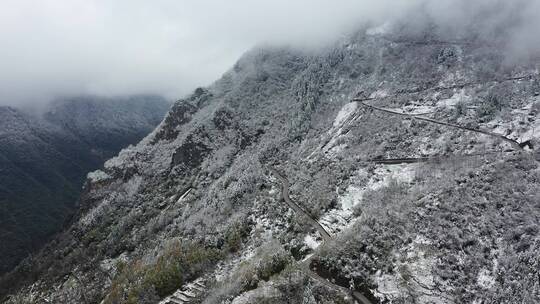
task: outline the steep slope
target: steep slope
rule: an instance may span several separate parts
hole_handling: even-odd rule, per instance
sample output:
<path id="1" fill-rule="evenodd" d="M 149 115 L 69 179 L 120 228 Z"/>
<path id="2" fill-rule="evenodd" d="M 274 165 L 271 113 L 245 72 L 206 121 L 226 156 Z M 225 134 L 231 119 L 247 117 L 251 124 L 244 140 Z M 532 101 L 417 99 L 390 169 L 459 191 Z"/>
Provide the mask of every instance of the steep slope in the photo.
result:
<path id="1" fill-rule="evenodd" d="M 9 300 L 39 303 L 176 303 L 189 302 L 218 303 L 374 303 L 386 301 L 394 303 L 537 302 L 540 296 L 537 282 L 538 268 L 540 173 L 535 153 L 476 130 L 487 130 L 521 143 L 538 141 L 538 61 L 522 66 L 506 66 L 499 48 L 478 41 L 446 42 L 429 35 L 409 37 L 361 31 L 327 50 L 308 54 L 291 49 L 277 48 L 255 49 L 244 56 L 222 79 L 176 103 L 160 126 L 135 147 L 130 147 L 106 163 L 104 169 L 90 174 L 81 201 L 81 212 L 70 227 L 39 254 L 4 279 L 23 289 Z M 447 123 L 445 126 L 414 118 L 420 116 Z M 415 114 L 411 116 L 397 115 L 390 112 Z"/>
<path id="2" fill-rule="evenodd" d="M 114 156 L 123 148 L 138 142 L 159 124 L 170 107 L 169 103 L 161 97 L 148 95 L 110 98 L 87 96 L 58 100 L 51 105 L 44 115 L 45 120 L 64 129 L 88 145 L 92 147 L 94 153 L 99 155 L 101 159 L 108 159 Z"/>
<path id="3" fill-rule="evenodd" d="M 57 102 L 52 110 L 45 114 L 45 119 L 27 114 L 17 109 L 6 107 L 0 108 L 0 239 L 2 245 L 0 249 L 0 274 L 10 270 L 27 255 L 39 248 L 52 233 L 59 231 L 66 220 L 74 212 L 84 179 L 87 173 L 102 166 L 103 162 L 114 155 L 123 147 L 136 142 L 151 131 L 154 126 L 158 124 L 168 107 L 167 101 L 159 98 L 147 96 L 121 100 L 117 103 L 112 100 L 89 98 L 85 100 L 66 100 Z"/>

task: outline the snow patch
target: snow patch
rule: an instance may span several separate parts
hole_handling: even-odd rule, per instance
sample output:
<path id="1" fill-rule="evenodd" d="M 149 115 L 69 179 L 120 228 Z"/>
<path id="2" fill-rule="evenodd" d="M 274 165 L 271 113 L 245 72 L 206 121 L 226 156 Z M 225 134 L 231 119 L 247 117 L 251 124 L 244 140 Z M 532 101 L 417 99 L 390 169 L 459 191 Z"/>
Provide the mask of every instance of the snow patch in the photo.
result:
<path id="1" fill-rule="evenodd" d="M 178 204 L 182 202 L 192 190 L 194 188 L 190 188 L 183 194 L 182 195 L 179 199 L 178 199 L 176 203 L 178 203 Z"/>
<path id="2" fill-rule="evenodd" d="M 485 289 L 490 289 L 494 286 L 496 282 L 495 279 L 489 270 L 483 269 L 479 272 L 477 279 L 477 284 L 481 287 Z"/>
<path id="3" fill-rule="evenodd" d="M 335 209 L 328 212 L 321 218 L 319 222 L 328 230 L 333 234 L 337 234 L 347 228 L 351 223 L 352 218 L 353 214 L 353 209 L 345 210 L 339 210 Z"/>
<path id="4" fill-rule="evenodd" d="M 316 240 L 317 239 L 308 234 L 304 238 L 304 242 L 310 249 L 314 250 L 318 248 L 320 246 L 321 242 Z"/>
<path id="5" fill-rule="evenodd" d="M 410 183 L 414 180 L 417 164 L 404 164 L 400 165 L 378 166 L 371 175 L 367 183 L 362 186 L 355 184 L 349 185 L 345 193 L 337 198 L 341 208 L 339 209 L 334 209 L 327 212 L 318 221 L 334 234 L 342 231 L 351 226 L 355 221 L 353 215 L 355 207 L 361 204 L 366 191 L 371 190 L 377 190 L 386 186 L 390 185 L 392 180 L 402 183 Z M 357 172 L 356 177 L 367 178 L 368 174 L 363 168 Z"/>
<path id="6" fill-rule="evenodd" d="M 383 275 L 379 270 L 375 276 L 375 282 L 378 287 L 374 290 L 372 292 L 374 296 L 380 299 L 391 299 L 399 297 L 402 292 L 400 288 L 400 283 L 395 276 L 385 274 Z"/>
<path id="7" fill-rule="evenodd" d="M 437 102 L 437 106 L 441 108 L 450 108 L 454 107 L 461 102 L 467 101 L 471 98 L 465 94 L 465 90 L 462 89 L 460 92 L 456 93 L 450 98 L 441 100 Z"/>
<path id="8" fill-rule="evenodd" d="M 391 302 L 396 299 L 401 295 L 406 295 L 410 293 L 411 289 L 415 291 L 418 296 L 417 301 L 422 304 L 435 303 L 449 303 L 449 299 L 445 296 L 432 291 L 435 287 L 435 282 L 432 270 L 436 264 L 436 259 L 428 254 L 426 248 L 431 243 L 422 236 L 417 236 L 413 242 L 400 250 L 396 258 L 399 262 L 395 264 L 395 271 L 391 274 L 384 274 L 379 270 L 374 279 L 377 285 L 374 295 L 382 300 L 385 299 Z"/>
<path id="9" fill-rule="evenodd" d="M 358 106 L 359 105 L 355 102 L 350 102 L 352 103 L 348 103 L 344 106 L 342 108 L 339 112 L 334 121 L 333 126 L 335 128 L 337 128 L 343 125 L 348 118 L 357 110 Z"/>
<path id="10" fill-rule="evenodd" d="M 138 192 L 140 187 L 143 182 L 143 180 L 142 176 L 136 175 L 124 184 L 124 188 L 126 195 L 127 198 L 133 198 Z"/>
<path id="11" fill-rule="evenodd" d="M 248 291 L 242 294 L 234 299 L 231 304 L 245 304 L 258 303 L 262 299 L 270 299 L 275 298 L 275 299 L 279 298 L 282 294 L 280 291 L 269 283 L 266 285 L 264 285 L 253 290 Z"/>
<path id="12" fill-rule="evenodd" d="M 374 99 L 384 98 L 388 96 L 389 96 L 388 90 L 380 89 L 370 94 L 369 98 Z"/>
<path id="13" fill-rule="evenodd" d="M 388 186 L 392 180 L 402 183 L 410 183 L 414 180 L 417 164 L 399 164 L 393 165 L 380 166 L 374 170 L 374 174 L 370 179 L 366 187 L 366 190 L 377 190 L 384 187 Z"/>
<path id="14" fill-rule="evenodd" d="M 340 197 L 339 199 L 340 205 L 341 203 L 342 210 L 351 210 L 355 206 L 361 202 L 365 189 L 359 188 L 355 186 L 349 186 L 347 189 L 346 194 Z"/>
<path id="15" fill-rule="evenodd" d="M 334 146 L 330 149 L 325 151 L 327 156 L 331 158 L 334 158 L 340 153 L 348 147 L 348 145 L 346 144 L 341 144 L 339 145 Z M 335 142 L 330 142 L 333 143 Z"/>
<path id="16" fill-rule="evenodd" d="M 273 187 L 268 191 L 268 193 L 271 197 L 272 196 L 278 193 L 279 192 L 277 188 Z"/>
<path id="17" fill-rule="evenodd" d="M 100 170 L 98 170 L 88 173 L 87 177 L 92 183 L 96 183 L 105 181 L 111 178 L 111 176 L 105 172 Z"/>
<path id="18" fill-rule="evenodd" d="M 432 106 L 424 105 L 418 105 L 412 104 L 414 105 L 409 105 L 402 107 L 404 113 L 411 115 L 420 115 L 431 114 L 435 111 L 433 107 Z M 399 109 L 395 109 L 396 112 L 400 112 Z"/>
<path id="19" fill-rule="evenodd" d="M 256 200 L 252 210 L 253 211 L 250 215 L 250 219 L 254 224 L 254 228 L 251 232 L 251 238 L 260 242 L 268 241 L 274 238 L 274 236 L 282 234 L 288 225 L 286 218 L 294 214 L 294 211 L 288 208 L 285 212 L 280 214 L 278 217 L 268 218 L 268 213 L 263 211 L 267 207 L 262 206 L 263 202 Z M 272 185 L 268 192 L 270 197 L 274 197 L 280 192 L 276 186 Z M 274 201 L 275 205 L 279 203 Z"/>
<path id="20" fill-rule="evenodd" d="M 265 217 L 255 216 L 251 217 L 255 224 L 255 229 L 253 229 L 253 237 L 255 237 L 255 233 L 258 233 L 257 234 L 256 238 L 262 240 L 268 240 L 272 239 L 274 234 L 279 234 L 280 229 L 276 227 L 276 225 L 277 224 Z"/>
<path id="21" fill-rule="evenodd" d="M 538 120 L 531 126 L 530 126 L 528 130 L 520 136 L 522 139 L 523 140 L 540 139 L 540 120 Z"/>
<path id="22" fill-rule="evenodd" d="M 99 204 L 95 207 L 89 210 L 80 220 L 80 222 L 83 227 L 87 227 L 93 224 L 100 216 L 104 214 L 109 206 L 111 201 L 110 197 L 107 197 Z"/>
<path id="23" fill-rule="evenodd" d="M 527 140 L 538 139 L 540 138 L 540 119 L 537 118 L 538 115 L 531 114 L 532 102 L 523 108 L 519 109 L 515 109 L 512 111 L 511 120 L 505 120 L 499 116 L 484 125 L 493 131 L 493 132 L 504 135 L 517 141 L 522 142 Z"/>
<path id="24" fill-rule="evenodd" d="M 357 111 L 358 107 L 358 102 L 350 102 L 343 106 L 338 113 L 334 121 L 332 127 L 328 131 L 326 137 L 323 137 L 322 143 L 305 159 L 312 162 L 312 157 L 319 152 L 325 153 L 327 157 L 331 158 L 335 157 L 349 145 L 345 144 L 339 144 L 338 140 L 347 133 L 346 130 L 347 130 L 346 126 L 359 117 L 352 118 Z"/>

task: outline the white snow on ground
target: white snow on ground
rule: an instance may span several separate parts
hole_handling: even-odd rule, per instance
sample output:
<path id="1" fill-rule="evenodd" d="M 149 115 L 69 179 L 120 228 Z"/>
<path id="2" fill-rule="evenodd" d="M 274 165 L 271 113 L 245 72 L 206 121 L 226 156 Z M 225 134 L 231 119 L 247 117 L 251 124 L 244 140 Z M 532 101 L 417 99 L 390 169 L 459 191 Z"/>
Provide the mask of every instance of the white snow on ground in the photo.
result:
<path id="1" fill-rule="evenodd" d="M 394 299 L 398 297 L 403 292 L 400 287 L 401 283 L 397 277 L 385 274 L 383 276 L 380 271 L 377 271 L 375 281 L 378 289 L 372 290 L 374 296 L 380 299 Z"/>
<path id="2" fill-rule="evenodd" d="M 349 146 L 346 144 L 341 144 L 339 145 L 334 146 L 330 149 L 325 149 L 326 155 L 327 157 L 334 158 L 345 149 Z M 331 143 L 333 143 L 332 141 Z"/>
<path id="3" fill-rule="evenodd" d="M 334 121 L 333 126 L 334 128 L 338 128 L 342 126 L 347 119 L 357 110 L 358 106 L 359 105 L 355 102 L 352 102 L 348 103 L 344 106 L 342 108 L 339 112 Z"/>
<path id="4" fill-rule="evenodd" d="M 274 235 L 278 235 L 280 233 L 278 228 L 274 226 L 276 223 L 267 218 L 261 217 L 252 216 L 251 219 L 255 222 L 255 226 L 253 230 L 254 233 L 257 233 L 257 239 L 263 241 L 272 239 Z"/>
<path id="5" fill-rule="evenodd" d="M 304 237 L 304 242 L 310 249 L 314 250 L 319 247 L 319 245 L 322 243 L 316 239 L 316 238 L 309 234 Z"/>
<path id="6" fill-rule="evenodd" d="M 392 180 L 402 183 L 411 183 L 415 176 L 417 164 L 401 164 L 403 165 L 378 166 L 374 171 L 365 185 L 357 185 L 353 183 L 349 186 L 344 194 L 338 197 L 338 201 L 341 207 L 340 209 L 334 209 L 329 211 L 320 218 L 319 222 L 333 233 L 338 233 L 342 231 L 353 224 L 355 220 L 353 216 L 354 207 L 362 203 L 364 193 L 368 190 L 376 190 L 389 185 Z M 356 174 L 357 177 L 367 177 L 368 173 L 364 169 L 360 169 Z"/>
<path id="7" fill-rule="evenodd" d="M 400 108 L 394 109 L 392 109 L 396 112 L 398 112 L 405 113 L 411 115 L 418 115 L 431 114 L 435 111 L 434 107 L 426 105 L 420 105 L 412 104 Z"/>
<path id="8" fill-rule="evenodd" d="M 100 170 L 97 170 L 89 173 L 88 173 L 87 177 L 90 181 L 94 183 L 106 181 L 112 177 L 108 174 Z"/>
<path id="9" fill-rule="evenodd" d="M 128 162 L 131 156 L 135 153 L 134 148 L 134 147 L 130 145 L 129 147 L 125 148 L 121 151 L 119 152 L 118 156 L 112 158 L 106 161 L 104 165 L 105 168 L 108 169 L 119 167 Z"/>
<path id="10" fill-rule="evenodd" d="M 483 269 L 479 272 L 477 279 L 477 284 L 481 287 L 485 289 L 490 289 L 496 284 L 495 279 L 489 270 Z"/>
<path id="11" fill-rule="evenodd" d="M 415 176 L 415 172 L 418 164 L 399 164 L 397 165 L 392 165 L 380 166 L 374 170 L 374 174 L 371 178 L 367 185 L 367 189 L 373 190 L 377 190 L 390 184 L 391 180 L 395 180 L 402 183 L 408 183 L 412 182 Z"/>
<path id="12" fill-rule="evenodd" d="M 306 160 L 313 161 L 311 158 L 319 152 L 323 152 L 328 157 L 333 158 L 340 152 L 348 146 L 345 144 L 338 145 L 338 141 L 344 134 L 345 127 L 352 123 L 355 120 L 359 117 L 353 117 L 357 111 L 358 107 L 358 102 L 350 102 L 343 106 L 341 110 L 338 113 L 333 123 L 332 127 L 328 130 L 326 138 L 323 138 L 323 143 L 319 146 L 308 156 Z"/>
<path id="13" fill-rule="evenodd" d="M 192 188 L 189 188 L 184 194 L 183 193 L 181 197 L 180 195 L 180 197 L 177 201 L 177 203 L 181 203 L 185 198 L 192 190 Z"/>
<path id="14" fill-rule="evenodd" d="M 131 198 L 135 196 L 138 192 L 140 187 L 143 182 L 143 177 L 139 175 L 135 175 L 131 178 L 123 185 L 125 193 L 127 198 Z"/>
<path id="15" fill-rule="evenodd" d="M 530 126 L 528 130 L 520 136 L 522 140 L 539 139 L 540 139 L 540 119 L 537 119 L 532 126 Z"/>
<path id="16" fill-rule="evenodd" d="M 107 197 L 103 199 L 103 200 L 100 204 L 93 208 L 81 218 L 80 222 L 84 228 L 85 227 L 92 225 L 100 215 L 106 212 L 107 208 L 110 205 L 111 201 L 110 197 Z"/>
<path id="17" fill-rule="evenodd" d="M 254 229 L 252 229 L 251 237 L 264 242 L 270 240 L 276 236 L 282 234 L 284 230 L 287 225 L 285 218 L 291 217 L 294 212 L 290 209 L 286 209 L 288 210 L 281 216 L 277 218 L 268 218 L 266 213 L 257 211 L 263 209 L 260 207 L 261 201 L 256 200 L 253 208 L 255 211 L 250 216 L 250 220 L 254 222 Z M 271 197 L 275 196 L 282 191 L 273 183 L 272 186 L 268 191 L 269 196 Z M 278 204 L 280 203 L 275 201 L 272 203 Z"/>
<path id="18" fill-rule="evenodd" d="M 362 198 L 363 195 L 366 189 L 357 187 L 358 186 L 349 186 L 345 195 L 341 196 L 339 199 L 340 205 L 341 203 L 342 210 L 349 210 L 353 209 L 353 207 L 361 202 Z"/>
<path id="19" fill-rule="evenodd" d="M 273 286 L 271 282 L 267 282 L 269 283 L 264 283 L 256 289 L 248 291 L 242 294 L 234 299 L 231 304 L 247 304 L 256 303 L 262 299 L 266 299 L 279 298 L 282 294 L 278 289 Z"/>
<path id="20" fill-rule="evenodd" d="M 311 254 L 309 254 L 304 257 L 302 261 L 303 262 L 310 260 L 314 255 L 313 253 Z"/>
<path id="21" fill-rule="evenodd" d="M 417 291 L 418 299 L 418 303 L 423 304 L 442 303 L 450 303 L 449 299 L 443 297 L 438 293 L 434 294 L 432 291 L 435 286 L 434 278 L 432 274 L 432 270 L 436 262 L 435 258 L 429 255 L 426 251 L 426 247 L 430 245 L 429 241 L 421 236 L 417 236 L 413 242 L 400 250 L 396 254 L 396 258 L 399 262 L 396 263 L 395 272 L 391 274 L 383 274 L 380 270 L 375 276 L 375 281 L 377 285 L 377 289 L 373 291 L 375 296 L 381 299 L 386 299 L 391 301 L 401 295 L 407 295 L 411 289 Z"/>
<path id="22" fill-rule="evenodd" d="M 485 124 L 485 127 L 493 132 L 507 136 L 520 142 L 533 139 L 540 139 L 540 119 L 537 114 L 533 117 L 530 113 L 532 105 L 532 101 L 526 107 L 518 109 L 514 109 L 511 113 L 512 120 L 505 120 L 501 117 L 497 117 L 491 121 Z"/>
<path id="23" fill-rule="evenodd" d="M 408 105 L 396 108 L 388 108 L 386 109 L 397 113 L 398 113 L 410 115 L 420 115 L 433 114 L 436 110 L 437 109 L 433 106 L 422 104 L 417 104 L 413 103 Z"/>
<path id="24" fill-rule="evenodd" d="M 437 102 L 437 106 L 443 108 L 450 108 L 455 107 L 458 103 L 463 102 L 467 102 L 470 98 L 471 97 L 466 94 L 464 88 L 457 93 L 455 93 L 452 97 L 448 99 L 444 99 Z"/>
<path id="25" fill-rule="evenodd" d="M 249 218 L 255 222 L 255 229 L 253 229 L 250 236 L 251 240 L 250 244 L 243 249 L 240 254 L 226 261 L 222 261 L 218 263 L 213 271 L 197 279 L 196 281 L 204 282 L 216 280 L 218 282 L 222 282 L 228 279 L 231 275 L 235 273 L 238 268 L 242 266 L 242 262 L 250 260 L 256 256 L 257 249 L 260 244 L 270 241 L 276 236 L 283 233 L 279 231 L 285 228 L 285 224 L 282 219 L 269 219 L 263 215 L 266 213 L 260 213 L 254 212 Z M 249 301 L 255 293 L 247 293 L 238 297 L 235 303 L 244 303 L 243 301 Z M 306 238 L 311 246 L 319 246 L 318 240 Z M 183 290 L 190 289 L 189 286 L 194 282 L 186 284 L 176 291 L 178 292 Z M 274 186 L 268 191 L 272 195 L 279 191 Z M 253 210 L 257 210 L 260 202 L 255 200 Z M 159 303 L 164 304 L 171 298 L 169 297 Z M 290 210 L 286 211 L 290 213 L 294 211 Z M 290 216 L 290 214 L 286 214 L 285 217 Z"/>
<path id="26" fill-rule="evenodd" d="M 371 94 L 370 94 L 369 98 L 375 99 L 384 98 L 388 96 L 390 96 L 389 95 L 388 91 L 383 89 L 378 89 L 380 90 L 377 90 Z"/>
<path id="27" fill-rule="evenodd" d="M 272 196 L 279 192 L 277 188 L 273 187 L 268 191 L 268 193 L 271 197 Z"/>
<path id="28" fill-rule="evenodd" d="M 418 152 L 419 150 L 420 155 L 424 156 L 428 156 L 441 155 L 445 154 L 445 146 L 448 140 L 448 133 L 443 133 L 434 140 L 432 137 L 419 137 Z"/>
<path id="29" fill-rule="evenodd" d="M 342 231 L 350 225 L 353 215 L 353 210 L 338 210 L 334 209 L 327 212 L 319 221 L 331 234 L 336 234 Z"/>

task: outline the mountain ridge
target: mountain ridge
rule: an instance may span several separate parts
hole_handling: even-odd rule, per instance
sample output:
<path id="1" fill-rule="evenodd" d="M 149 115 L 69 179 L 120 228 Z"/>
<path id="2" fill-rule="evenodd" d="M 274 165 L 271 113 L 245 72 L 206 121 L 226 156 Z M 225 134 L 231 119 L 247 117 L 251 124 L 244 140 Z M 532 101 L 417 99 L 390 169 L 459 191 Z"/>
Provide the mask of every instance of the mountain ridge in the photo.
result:
<path id="1" fill-rule="evenodd" d="M 100 123 L 92 129 L 84 127 L 89 133 L 85 134 L 74 132 L 74 128 L 63 123 L 62 117 L 76 116 L 82 111 L 76 108 L 81 99 L 61 100 L 54 105 L 56 111 L 62 111 L 54 117 L 49 109 L 45 114 L 33 114 L 11 107 L 0 107 L 1 124 L 0 129 L 0 155 L 2 164 L 0 172 L 0 179 L 3 186 L 0 198 L 2 210 L 2 241 L 4 245 L 0 253 L 3 261 L 0 270 L 1 274 L 8 271 L 25 256 L 34 251 L 48 238 L 66 223 L 75 210 L 78 197 L 86 173 L 99 168 L 104 160 L 112 156 L 123 147 L 136 142 L 160 121 L 159 113 L 164 113 L 168 107 L 168 103 L 162 99 L 149 97 L 133 97 L 130 102 L 127 98 L 121 108 L 141 113 L 139 109 L 133 109 L 138 103 L 142 105 L 154 102 L 155 106 L 142 110 L 147 112 L 148 118 L 123 115 L 133 123 L 131 130 L 109 127 Z M 102 107 L 101 116 L 108 110 L 112 114 L 112 101 L 94 98 L 88 99 L 89 104 L 94 104 L 97 108 Z M 110 143 L 100 142 L 87 134 L 96 133 L 96 129 L 100 131 L 99 136 L 108 137 Z M 88 112 L 85 117 L 86 121 L 96 120 L 96 116 L 90 117 Z M 82 121 L 79 115 L 78 122 Z"/>
<path id="2" fill-rule="evenodd" d="M 21 301 L 72 303 L 156 303 L 204 277 L 206 289 L 193 300 L 205 303 L 319 303 L 354 303 L 344 290 L 361 291 L 380 302 L 455 303 L 539 300 L 540 294 L 533 279 L 538 261 L 538 182 L 540 175 L 536 152 L 497 153 L 512 148 L 509 143 L 484 134 L 474 135 L 369 109 L 351 101 L 362 91 L 377 107 L 409 113 L 431 113 L 430 118 L 461 125 L 487 129 L 517 141 L 538 141 L 538 61 L 522 66 L 506 67 L 501 50 L 482 44 L 400 43 L 361 31 L 331 48 L 312 55 L 288 48 L 252 49 L 220 80 L 175 103 L 161 124 L 137 145 L 126 149 L 105 163 L 104 168 L 89 175 L 81 201 L 83 210 L 64 233 L 47 245 L 41 253 L 11 275 L 24 288 L 5 303 Z M 278 185 L 265 166 L 272 165 L 289 178 L 291 198 L 336 236 L 323 244 L 321 235 L 280 201 Z M 443 160 L 411 164 L 373 164 L 371 159 L 427 157 L 436 155 L 449 156 Z M 297 268 L 307 258 L 309 269 L 333 284 L 321 284 Z M 515 280 L 505 280 L 506 273 L 511 273 Z M 515 78 L 526 73 L 532 76 L 526 79 Z M 455 87 L 461 83 L 473 83 L 465 87 Z"/>

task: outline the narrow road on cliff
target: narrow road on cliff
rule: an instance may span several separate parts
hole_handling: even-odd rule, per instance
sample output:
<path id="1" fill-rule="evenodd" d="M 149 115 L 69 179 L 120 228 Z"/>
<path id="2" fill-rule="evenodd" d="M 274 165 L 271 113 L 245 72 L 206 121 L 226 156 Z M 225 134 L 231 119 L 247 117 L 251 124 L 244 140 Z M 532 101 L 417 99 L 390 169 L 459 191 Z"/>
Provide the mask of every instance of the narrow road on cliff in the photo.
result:
<path id="1" fill-rule="evenodd" d="M 523 150 L 524 147 L 518 142 L 503 135 L 485 130 L 467 127 L 450 123 L 438 121 L 433 119 L 422 117 L 417 115 L 399 112 L 382 108 L 368 104 L 364 101 L 367 99 L 353 99 L 352 102 L 358 102 L 364 107 L 374 110 L 394 115 L 408 117 L 417 120 L 440 125 L 453 128 L 461 129 L 466 131 L 478 133 L 494 137 L 507 142 L 513 146 L 517 150 Z"/>
<path id="2" fill-rule="evenodd" d="M 331 238 L 331 236 L 327 230 L 316 220 L 306 211 L 296 203 L 291 200 L 289 193 L 289 188 L 290 184 L 287 178 L 282 175 L 274 168 L 270 167 L 271 172 L 281 181 L 282 197 L 289 207 L 295 211 L 298 214 L 306 218 L 312 225 L 320 234 L 324 241 L 329 241 Z"/>
<path id="3" fill-rule="evenodd" d="M 330 241 L 332 237 L 328 231 L 315 219 L 306 211 L 291 199 L 289 193 L 289 188 L 290 184 L 287 178 L 279 173 L 275 168 L 269 167 L 270 171 L 281 181 L 282 198 L 290 208 L 298 214 L 307 219 L 310 224 L 319 232 L 322 237 L 324 242 Z M 326 286 L 340 291 L 353 297 L 359 304 L 374 304 L 374 302 L 370 300 L 364 295 L 356 290 L 352 290 L 346 287 L 338 285 L 322 277 L 315 271 L 310 268 L 310 263 L 311 257 L 300 263 L 300 264 L 308 276 Z"/>

